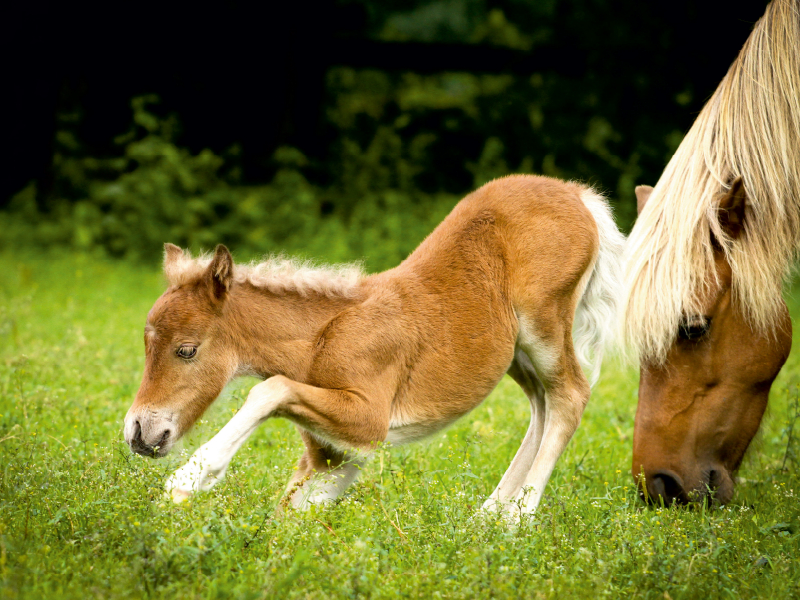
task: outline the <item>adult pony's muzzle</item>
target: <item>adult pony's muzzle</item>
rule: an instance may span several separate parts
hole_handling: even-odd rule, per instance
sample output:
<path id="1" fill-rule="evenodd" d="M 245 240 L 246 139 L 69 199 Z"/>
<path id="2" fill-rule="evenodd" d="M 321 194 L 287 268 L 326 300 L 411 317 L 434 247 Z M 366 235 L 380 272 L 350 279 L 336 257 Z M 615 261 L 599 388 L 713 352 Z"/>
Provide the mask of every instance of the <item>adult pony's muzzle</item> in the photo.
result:
<path id="1" fill-rule="evenodd" d="M 688 488 L 678 474 L 669 470 L 660 470 L 636 477 L 640 497 L 649 504 L 669 506 L 676 504 L 684 505 L 691 503 L 726 504 L 732 498 L 734 486 L 732 478 L 724 468 L 705 470 L 699 482 Z"/>
<path id="2" fill-rule="evenodd" d="M 670 505 L 675 503 L 682 504 L 688 503 L 689 497 L 684 488 L 680 477 L 676 474 L 670 471 L 660 471 L 639 479 L 639 492 L 641 497 L 648 503 Z"/>
<path id="3" fill-rule="evenodd" d="M 125 439 L 133 452 L 153 458 L 159 458 L 167 455 L 177 437 L 177 428 L 171 419 L 150 411 L 146 410 L 134 413 L 129 412 L 125 419 L 125 426 L 124 431 Z"/>

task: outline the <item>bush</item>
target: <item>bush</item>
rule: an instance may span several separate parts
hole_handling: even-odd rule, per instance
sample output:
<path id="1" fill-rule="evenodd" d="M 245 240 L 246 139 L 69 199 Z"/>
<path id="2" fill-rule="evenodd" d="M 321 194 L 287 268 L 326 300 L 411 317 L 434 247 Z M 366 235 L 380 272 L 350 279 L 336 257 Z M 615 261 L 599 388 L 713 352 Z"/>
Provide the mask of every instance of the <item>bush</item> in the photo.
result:
<path id="1" fill-rule="evenodd" d="M 221 174 L 225 161 L 207 149 L 194 155 L 172 142 L 175 119 L 158 117 L 147 108 L 158 100 L 153 96 L 133 98 L 133 128 L 119 138 L 120 156 L 105 159 L 74 155 L 78 145 L 69 129 L 60 131 L 57 140 L 64 148 L 53 157 L 57 195 L 38 206 L 35 182 L 14 196 L 6 213 L 0 213 L 1 243 L 8 247 L 22 245 L 55 246 L 136 259 L 155 260 L 167 241 L 198 251 L 224 242 L 240 256 L 284 252 L 341 261 L 365 258 L 370 268 L 383 269 L 397 264 L 430 232 L 456 202 L 455 196 L 422 194 L 414 190 L 413 177 L 419 171 L 414 161 L 425 146 L 425 135 L 405 147 L 398 135 L 389 129 L 380 130 L 365 150 L 352 140 L 344 140 L 340 184 L 326 191 L 310 183 L 301 171 L 309 162 L 297 148 L 280 147 L 272 158 L 278 167 L 271 184 L 258 186 L 237 185 Z"/>

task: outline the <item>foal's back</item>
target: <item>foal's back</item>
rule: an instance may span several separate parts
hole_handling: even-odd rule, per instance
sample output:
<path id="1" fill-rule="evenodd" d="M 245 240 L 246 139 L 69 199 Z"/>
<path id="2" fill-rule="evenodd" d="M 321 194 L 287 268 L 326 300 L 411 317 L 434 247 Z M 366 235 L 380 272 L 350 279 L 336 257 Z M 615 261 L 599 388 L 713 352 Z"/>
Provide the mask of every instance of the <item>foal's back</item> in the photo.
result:
<path id="1" fill-rule="evenodd" d="M 477 273 L 487 274 L 492 281 L 504 281 L 508 287 L 508 297 L 513 303 L 524 302 L 532 287 L 538 288 L 540 293 L 551 293 L 583 274 L 594 259 L 598 243 L 597 226 L 582 197 L 589 190 L 581 185 L 541 176 L 525 175 L 511 175 L 488 183 L 463 199 L 450 214 L 398 268 L 388 272 L 406 278 L 412 273 L 432 281 L 449 281 L 461 277 L 457 285 L 464 285 L 463 279 Z M 450 272 L 441 272 L 445 266 Z"/>
<path id="2" fill-rule="evenodd" d="M 565 328 L 571 330 L 577 288 L 590 269 L 597 251 L 597 227 L 581 196 L 587 188 L 544 177 L 512 176 L 491 182 L 463 199 L 427 239 L 398 267 L 365 280 L 365 301 L 340 315 L 329 326 L 325 347 L 317 355 L 314 385 L 343 385 L 353 371 L 360 371 L 358 379 L 370 387 L 363 395 L 383 397 L 389 408 L 390 429 L 408 427 L 408 439 L 418 438 L 451 422 L 481 403 L 512 364 L 520 331 L 520 319 L 542 339 L 563 338 Z"/>

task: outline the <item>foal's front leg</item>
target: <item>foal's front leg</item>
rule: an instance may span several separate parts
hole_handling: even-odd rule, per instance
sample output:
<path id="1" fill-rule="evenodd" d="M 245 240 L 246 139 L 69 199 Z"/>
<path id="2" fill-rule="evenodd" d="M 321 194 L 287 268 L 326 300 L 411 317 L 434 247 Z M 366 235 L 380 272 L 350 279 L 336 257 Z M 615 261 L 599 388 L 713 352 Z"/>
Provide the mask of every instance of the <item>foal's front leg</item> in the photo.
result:
<path id="1" fill-rule="evenodd" d="M 253 387 L 241 409 L 217 435 L 195 452 L 187 464 L 173 474 L 167 482 L 166 489 L 177 503 L 196 492 L 208 490 L 223 478 L 231 459 L 260 423 L 273 416 L 287 417 L 320 439 L 330 440 L 339 450 L 370 451 L 375 441 L 385 440 L 389 417 L 375 404 L 364 405 L 367 401 L 358 395 L 342 390 L 330 390 L 299 383 L 282 376 L 275 376 Z M 345 477 L 334 480 L 336 485 L 321 494 L 329 500 L 334 487 L 341 494 L 341 484 L 352 482 L 357 465 L 346 463 L 342 466 Z M 315 500 L 313 495 L 297 502 L 302 507 Z"/>
<path id="2" fill-rule="evenodd" d="M 271 416 L 290 391 L 287 386 L 274 377 L 252 387 L 243 406 L 217 434 L 193 454 L 188 463 L 176 471 L 166 482 L 166 489 L 175 502 L 179 502 L 199 491 L 207 491 L 223 478 L 233 456 L 260 424 Z"/>

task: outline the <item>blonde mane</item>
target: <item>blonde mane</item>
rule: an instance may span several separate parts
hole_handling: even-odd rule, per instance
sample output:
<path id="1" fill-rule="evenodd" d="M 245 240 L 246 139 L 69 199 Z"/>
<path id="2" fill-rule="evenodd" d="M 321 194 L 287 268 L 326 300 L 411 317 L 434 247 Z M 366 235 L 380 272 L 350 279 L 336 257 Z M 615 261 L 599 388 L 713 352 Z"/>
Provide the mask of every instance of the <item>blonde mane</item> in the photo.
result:
<path id="1" fill-rule="evenodd" d="M 626 252 L 625 299 L 621 308 L 622 334 L 632 352 L 649 361 L 662 362 L 674 341 L 681 319 L 701 317 L 700 298 L 716 284 L 712 232 L 724 251 L 733 271 L 733 301 L 757 331 L 772 331 L 779 313 L 782 286 L 789 274 L 800 240 L 800 0 L 774 0 L 752 31 L 741 52 L 687 134 L 656 185 L 631 234 Z M 724 233 L 717 217 L 717 201 L 737 177 L 743 178 L 747 201 L 743 235 L 734 241 Z"/>
<path id="2" fill-rule="evenodd" d="M 363 268 L 360 264 L 348 264 L 320 266 L 310 261 L 305 261 L 278 256 L 272 256 L 261 262 L 252 262 L 248 264 L 238 264 L 234 266 L 234 283 L 248 283 L 276 294 L 296 293 L 302 296 L 318 294 L 330 297 L 353 297 L 365 275 Z M 194 258 L 185 249 L 179 256 L 165 256 L 164 269 L 169 285 L 178 286 L 197 281 L 203 274 L 214 256 L 207 253 Z"/>

